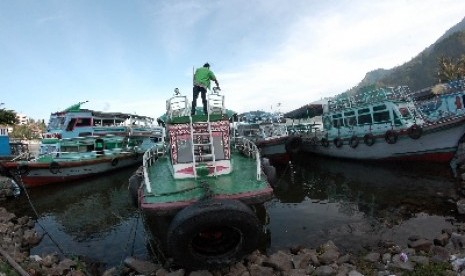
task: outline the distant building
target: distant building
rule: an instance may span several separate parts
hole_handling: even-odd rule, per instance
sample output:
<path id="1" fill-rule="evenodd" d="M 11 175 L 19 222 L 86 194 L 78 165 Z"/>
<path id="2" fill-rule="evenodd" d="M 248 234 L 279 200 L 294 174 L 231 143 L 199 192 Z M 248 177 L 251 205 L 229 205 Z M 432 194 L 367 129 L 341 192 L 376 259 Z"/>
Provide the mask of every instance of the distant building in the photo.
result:
<path id="1" fill-rule="evenodd" d="M 25 125 L 27 124 L 29 119 L 28 116 L 27 116 L 24 114 L 17 114 L 16 116 L 19 122 L 19 125 Z"/>

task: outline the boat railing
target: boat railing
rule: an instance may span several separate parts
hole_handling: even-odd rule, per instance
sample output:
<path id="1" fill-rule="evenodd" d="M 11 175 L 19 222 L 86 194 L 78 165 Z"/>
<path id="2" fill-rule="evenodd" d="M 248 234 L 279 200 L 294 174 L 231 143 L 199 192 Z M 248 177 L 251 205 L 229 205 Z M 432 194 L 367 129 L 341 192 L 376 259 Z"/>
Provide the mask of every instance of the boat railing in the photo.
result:
<path id="1" fill-rule="evenodd" d="M 396 87 L 382 87 L 378 88 L 362 89 L 356 93 L 352 93 L 346 92 L 332 98 L 328 100 L 328 106 L 329 110 L 334 111 L 362 106 L 362 105 L 380 102 L 389 100 L 392 101 L 404 101 L 408 99 L 409 92 L 409 88 L 406 86 L 400 86 Z"/>
<path id="2" fill-rule="evenodd" d="M 180 95 L 179 90 L 175 88 L 175 95 L 166 101 L 166 102 L 167 117 L 170 119 L 174 117 L 185 116 L 189 116 L 190 112 L 190 104 L 189 104 L 187 96 L 184 96 Z"/>
<path id="3" fill-rule="evenodd" d="M 159 157 L 164 156 L 166 152 L 166 148 L 165 145 L 154 145 L 154 146 L 145 152 L 143 156 L 143 161 L 144 179 L 146 186 L 147 191 L 151 194 L 151 185 L 150 180 L 148 176 L 148 168 L 154 164 L 158 159 Z"/>
<path id="4" fill-rule="evenodd" d="M 261 180 L 261 163 L 260 152 L 258 148 L 255 143 L 248 139 L 244 137 L 234 137 L 234 147 L 249 157 L 255 158 L 256 160 L 257 174 L 257 180 Z"/>

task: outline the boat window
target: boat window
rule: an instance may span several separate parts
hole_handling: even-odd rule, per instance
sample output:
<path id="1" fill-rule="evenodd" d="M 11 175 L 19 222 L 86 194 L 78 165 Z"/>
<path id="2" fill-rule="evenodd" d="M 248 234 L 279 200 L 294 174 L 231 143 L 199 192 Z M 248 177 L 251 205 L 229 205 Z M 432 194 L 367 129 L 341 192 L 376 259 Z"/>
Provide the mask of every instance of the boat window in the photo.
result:
<path id="1" fill-rule="evenodd" d="M 69 122 L 66 128 L 66 131 L 71 131 L 73 130 L 77 119 L 76 118 L 72 118 Z"/>
<path id="2" fill-rule="evenodd" d="M 391 121 L 390 117 L 389 112 L 387 109 L 386 111 L 376 112 L 373 113 L 373 119 L 375 123 L 384 123 L 389 122 Z"/>
<path id="3" fill-rule="evenodd" d="M 400 107 L 402 108 L 399 108 L 399 112 L 402 118 L 409 118 L 410 116 L 410 110 L 409 112 L 408 108 L 404 107 Z"/>
<path id="4" fill-rule="evenodd" d="M 372 119 L 371 114 L 363 114 L 358 116 L 358 125 L 372 124 Z"/>
<path id="5" fill-rule="evenodd" d="M 91 118 L 78 118 L 77 120 L 76 127 L 91 126 Z"/>
<path id="6" fill-rule="evenodd" d="M 102 120 L 100 119 L 94 119 L 93 121 L 93 125 L 96 126 L 102 126 Z"/>
<path id="7" fill-rule="evenodd" d="M 362 108 L 364 109 L 360 109 L 358 110 L 358 114 L 363 114 L 370 113 L 370 109 L 368 108 Z"/>
<path id="8" fill-rule="evenodd" d="M 343 123 L 342 114 L 334 114 L 332 117 L 332 123 L 334 127 L 339 127 L 344 125 Z"/>
<path id="9" fill-rule="evenodd" d="M 354 116 L 355 115 L 355 111 L 347 111 L 349 112 L 344 112 L 344 116 L 346 117 L 350 116 Z"/>
<path id="10" fill-rule="evenodd" d="M 398 115 L 394 112 L 393 114 L 394 120 L 394 124 L 397 126 L 401 126 L 402 124 L 402 122 Z"/>
<path id="11" fill-rule="evenodd" d="M 344 124 L 347 126 L 353 126 L 357 124 L 356 117 L 354 116 L 348 116 L 350 117 L 345 117 L 344 120 Z"/>
<path id="12" fill-rule="evenodd" d="M 375 106 L 373 106 L 373 110 L 374 112 L 384 110 L 388 109 L 387 108 L 385 104 L 381 105 Z"/>

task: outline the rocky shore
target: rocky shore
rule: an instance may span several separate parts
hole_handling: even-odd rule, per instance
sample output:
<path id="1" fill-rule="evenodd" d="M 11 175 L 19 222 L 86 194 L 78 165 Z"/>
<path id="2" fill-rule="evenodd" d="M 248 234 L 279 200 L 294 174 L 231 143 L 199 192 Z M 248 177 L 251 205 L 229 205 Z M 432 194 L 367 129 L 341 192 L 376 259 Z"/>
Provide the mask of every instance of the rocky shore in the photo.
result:
<path id="1" fill-rule="evenodd" d="M 343 276 L 374 275 L 380 276 L 397 275 L 465 275 L 465 224 L 455 224 L 452 229 L 445 229 L 432 240 L 413 235 L 409 238 L 408 247 L 402 247 L 390 241 L 380 241 L 376 248 L 372 248 L 366 252 L 356 254 L 342 251 L 332 241 L 328 241 L 317 248 L 291 248 L 268 255 L 258 251 L 253 252 L 241 261 L 221 269 L 213 270 L 191 271 L 187 269 L 167 266 L 127 257 L 124 263 L 125 267 L 115 267 L 102 272 L 91 271 L 85 262 L 75 257 L 61 257 L 57 254 L 51 254 L 43 256 L 29 255 L 30 248 L 42 240 L 33 229 L 35 222 L 27 217 L 17 217 L 0 206 L 0 238 L 1 242 L 0 253 L 0 268 L 7 264 L 20 275 L 125 275 L 192 276 L 211 275 L 218 276 L 223 275 L 236 276 L 291 275 L 295 276 L 304 275 L 328 276 L 333 275 Z"/>
<path id="2" fill-rule="evenodd" d="M 92 265 L 75 256 L 68 256 L 64 257 L 57 254 L 50 254 L 41 256 L 29 254 L 31 248 L 40 242 L 41 238 L 34 230 L 35 222 L 29 217 L 17 217 L 0 206 L 0 276 L 7 275 L 143 275 L 170 276 L 219 276 L 223 275 L 234 276 L 254 276 L 281 275 L 298 276 L 303 275 L 326 276 L 348 276 L 371 275 L 379 276 L 404 275 L 458 275 L 465 276 L 465 223 L 455 222 L 449 229 L 443 229 L 433 240 L 412 233 L 405 245 L 401 246 L 392 241 L 386 240 L 379 240 L 378 245 L 361 252 L 352 252 L 341 250 L 331 241 L 327 241 L 317 248 L 310 248 L 298 247 L 280 251 L 270 254 L 258 251 L 253 252 L 241 261 L 220 269 L 195 271 L 166 264 L 159 264 L 136 259 L 130 256 L 126 258 L 122 267 L 115 267 L 102 271 L 92 269 Z M 462 198 L 457 199 L 457 210 L 459 214 L 465 214 L 465 165 L 461 165 L 458 169 L 458 193 Z M 2 178 L 4 186 L 0 186 L 1 195 L 0 200 L 6 200 L 14 194 L 7 189 L 12 189 L 9 181 Z"/>

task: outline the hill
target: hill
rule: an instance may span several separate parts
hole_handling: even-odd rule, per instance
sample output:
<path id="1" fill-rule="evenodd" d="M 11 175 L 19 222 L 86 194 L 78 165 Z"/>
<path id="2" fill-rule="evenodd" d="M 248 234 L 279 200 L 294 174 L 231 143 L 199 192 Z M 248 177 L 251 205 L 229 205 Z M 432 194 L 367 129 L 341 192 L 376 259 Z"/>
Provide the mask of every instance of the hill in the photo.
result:
<path id="1" fill-rule="evenodd" d="M 460 58 L 461 55 L 465 54 L 465 17 L 463 20 L 451 28 L 433 44 L 427 48 L 411 60 L 399 66 L 389 69 L 377 69 L 367 73 L 364 79 L 355 87 L 349 90 L 353 91 L 361 87 L 370 85 L 389 86 L 408 85 L 412 91 L 418 90 L 438 83 L 438 59 L 443 56 L 449 57 L 454 60 Z"/>

